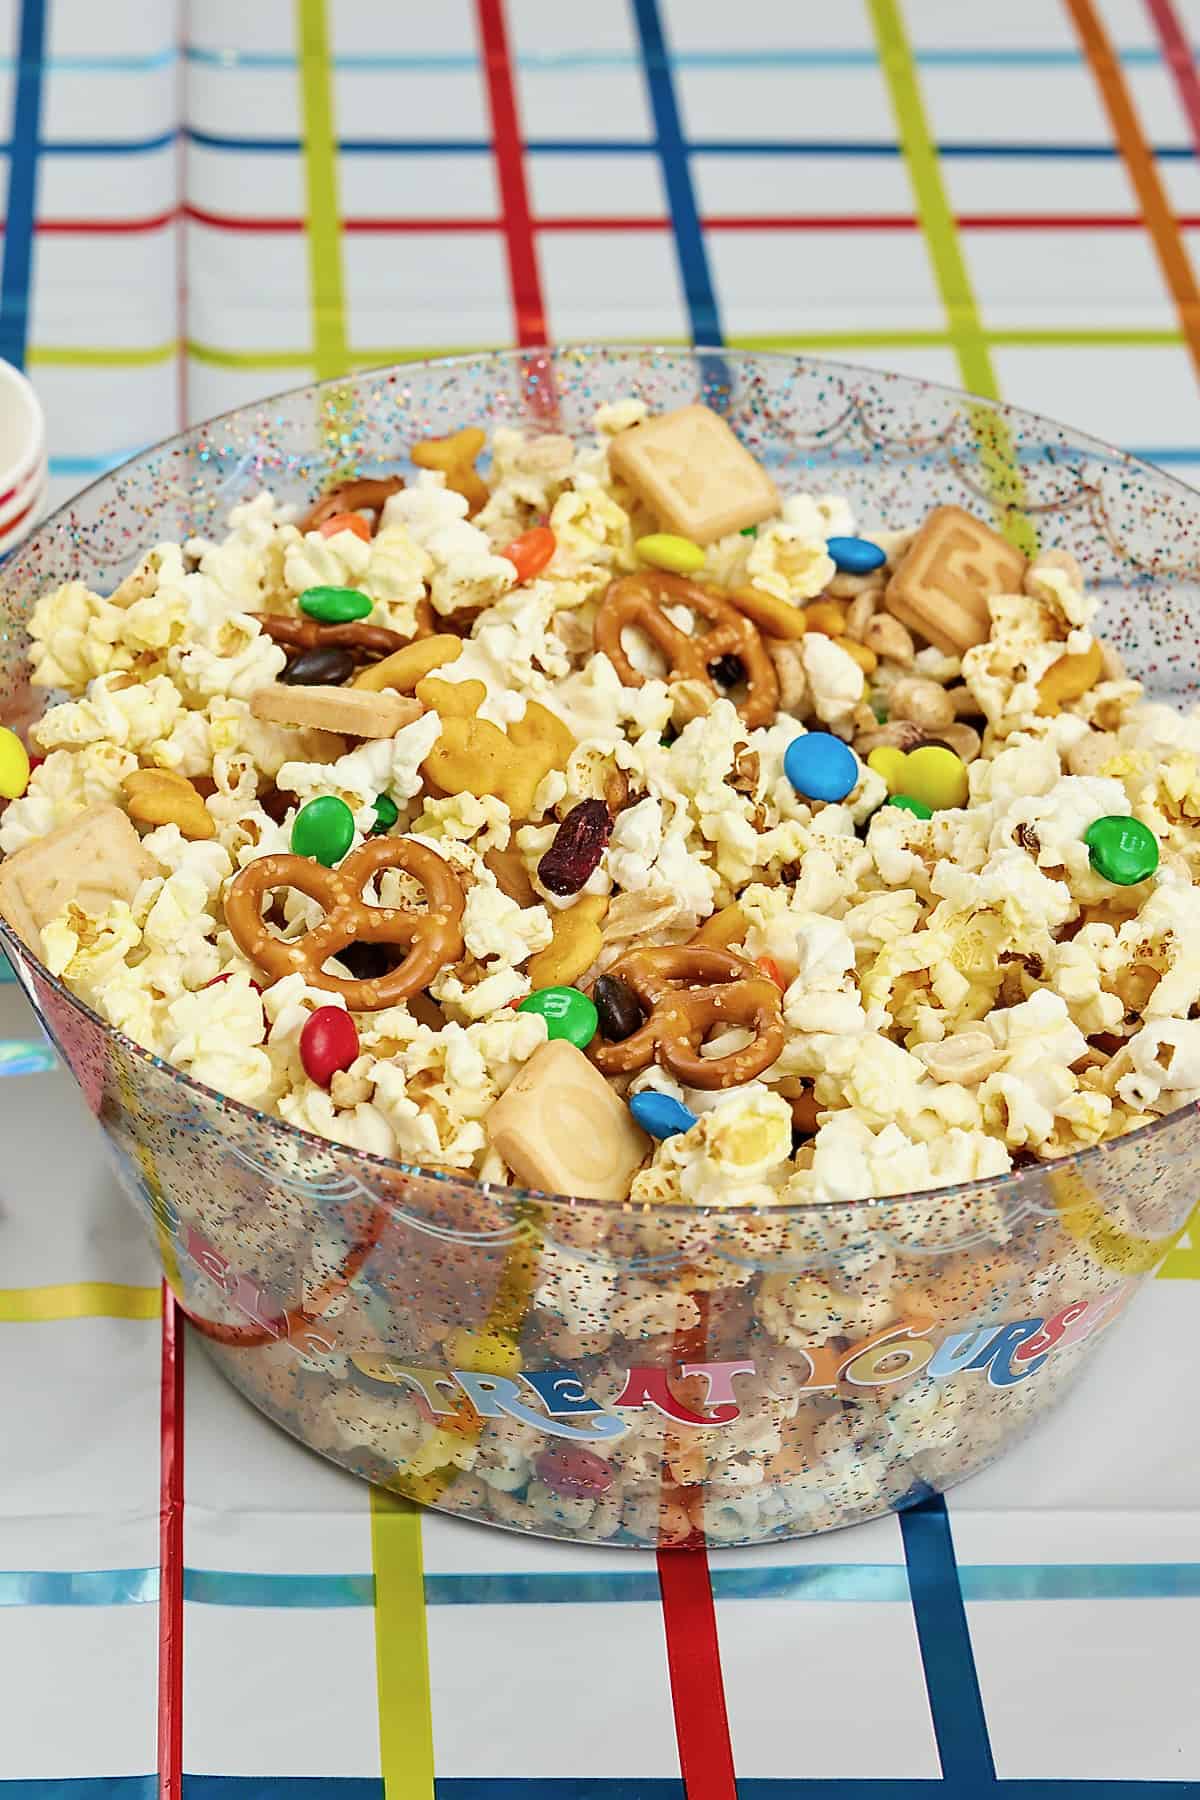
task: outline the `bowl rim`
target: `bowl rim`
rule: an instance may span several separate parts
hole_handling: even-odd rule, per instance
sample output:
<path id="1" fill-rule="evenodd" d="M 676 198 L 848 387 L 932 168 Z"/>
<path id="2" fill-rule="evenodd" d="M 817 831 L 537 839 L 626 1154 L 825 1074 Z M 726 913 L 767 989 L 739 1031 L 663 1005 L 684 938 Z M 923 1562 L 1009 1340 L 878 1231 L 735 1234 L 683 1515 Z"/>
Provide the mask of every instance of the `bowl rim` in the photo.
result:
<path id="1" fill-rule="evenodd" d="M 45 415 L 35 388 L 25 373 L 4 359 L 0 359 L 0 393 L 7 388 L 24 407 L 27 431 L 23 447 L 14 460 L 6 466 L 0 466 L 0 494 L 21 486 L 37 468 L 43 456 L 45 443 Z"/>
<path id="2" fill-rule="evenodd" d="M 466 1173 L 408 1163 L 325 1137 L 221 1092 L 147 1049 L 106 1020 L 61 982 L 0 916 L 0 948 L 16 953 L 13 959 L 33 963 L 40 980 L 129 1055 L 262 1128 L 281 1133 L 300 1147 L 355 1159 L 388 1175 L 422 1179 L 458 1187 L 517 1206 L 529 1203 L 644 1217 L 710 1218 L 830 1216 L 859 1207 L 917 1207 L 982 1196 L 1003 1185 L 1015 1193 L 1054 1174 L 1086 1172 L 1121 1145 L 1148 1143 L 1151 1138 L 1200 1110 L 1200 1101 L 1192 1102 L 1120 1136 L 1060 1157 L 1011 1169 L 1006 1173 L 892 1195 L 860 1196 L 854 1200 L 786 1202 L 768 1206 L 641 1202 L 576 1196 L 481 1180 Z M 661 354 L 701 365 L 706 361 L 815 366 L 854 377 L 892 380 L 1048 426 L 1130 468 L 1149 472 L 1200 506 L 1200 492 L 1161 467 L 1049 415 L 948 384 L 894 370 L 802 353 L 686 343 L 585 340 L 568 343 L 473 351 L 356 368 L 348 373 L 273 391 L 199 421 L 137 451 L 67 497 L 11 554 L 32 554 L 42 534 L 50 535 L 78 502 L 150 456 L 171 452 L 201 433 L 252 408 L 262 408 L 383 374 L 488 364 L 522 368 L 575 356 Z M 0 361 L 0 378 L 10 372 L 33 394 L 32 384 L 18 371 Z M 392 1205 L 385 1194 L 371 1194 L 374 1204 Z"/>

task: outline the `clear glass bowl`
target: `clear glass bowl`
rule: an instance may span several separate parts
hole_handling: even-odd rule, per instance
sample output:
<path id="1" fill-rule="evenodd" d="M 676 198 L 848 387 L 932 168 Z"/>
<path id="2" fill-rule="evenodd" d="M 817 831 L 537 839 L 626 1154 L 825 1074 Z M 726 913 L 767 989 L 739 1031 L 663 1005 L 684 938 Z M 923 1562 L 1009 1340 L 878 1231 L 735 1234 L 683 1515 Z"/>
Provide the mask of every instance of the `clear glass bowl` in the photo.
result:
<path id="1" fill-rule="evenodd" d="M 861 1521 L 951 1485 L 985 1465 L 1056 1400 L 1181 1229 L 1200 1182 L 1200 1131 L 1190 1107 L 1104 1148 L 971 1186 L 857 1204 L 762 1211 L 645 1210 L 506 1190 L 420 1171 L 339 1147 L 226 1099 L 167 1066 L 94 1017 L 1 925 L 2 944 L 104 1129 L 122 1179 L 157 1242 L 167 1279 L 229 1380 L 289 1433 L 358 1474 L 450 1512 L 544 1535 L 638 1546 L 759 1542 Z M 153 542 L 218 529 L 230 506 L 265 485 L 303 502 L 341 471 L 401 466 L 411 441 L 471 424 L 536 423 L 582 434 L 599 403 L 637 392 L 657 411 L 705 396 L 785 485 L 846 493 L 864 524 L 909 524 L 939 502 L 990 513 L 995 499 L 1020 506 L 1045 541 L 1072 549 L 1104 600 L 1100 629 L 1159 697 L 1193 703 L 1200 618 L 1200 503 L 1170 477 L 1036 417 L 905 378 L 786 356 L 589 347 L 414 364 L 283 395 L 200 427 L 110 473 L 52 518 L 3 568 L 4 721 L 24 729 L 46 702 L 26 681 L 24 621 L 40 592 L 76 574 L 109 589 Z"/>

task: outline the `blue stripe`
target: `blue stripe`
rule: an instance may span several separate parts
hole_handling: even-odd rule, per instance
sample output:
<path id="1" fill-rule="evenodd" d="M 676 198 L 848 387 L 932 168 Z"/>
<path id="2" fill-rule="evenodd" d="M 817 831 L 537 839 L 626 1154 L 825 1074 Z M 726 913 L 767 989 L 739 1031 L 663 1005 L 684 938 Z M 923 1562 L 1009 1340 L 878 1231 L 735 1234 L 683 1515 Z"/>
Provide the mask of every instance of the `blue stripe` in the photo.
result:
<path id="1" fill-rule="evenodd" d="M 45 72 L 111 74 L 141 73 L 171 66 L 177 61 L 179 53 L 175 46 L 169 46 L 159 51 L 135 55 L 122 54 L 110 56 L 81 56 L 66 54 L 41 58 L 41 67 Z M 24 57 L 0 56 L 0 72 L 8 73 L 26 66 Z"/>
<path id="2" fill-rule="evenodd" d="M 1199 1563 L 968 1565 L 958 1570 L 962 1598 L 972 1602 L 1018 1602 L 1023 1600 L 1200 1599 Z M 653 1569 L 628 1569 L 490 1573 L 426 1573 L 425 1598 L 429 1606 L 657 1603 L 660 1589 Z M 726 1568 L 717 1562 L 712 1571 L 713 1592 L 718 1599 L 790 1599 L 860 1603 L 905 1603 L 910 1599 L 909 1572 L 902 1564 L 840 1564 Z M 321 1574 L 264 1573 L 186 1568 L 184 1574 L 184 1598 L 195 1604 L 272 1609 L 332 1610 L 374 1605 L 374 1579 L 369 1573 Z M 157 1598 L 157 1567 L 91 1571 L 0 1571 L 0 1607 L 152 1604 Z"/>
<path id="3" fill-rule="evenodd" d="M 42 85 L 41 64 L 45 32 L 45 0 L 22 0 L 18 30 L 19 73 L 15 84 L 11 142 L 13 154 L 9 175 L 6 223 L 0 279 L 0 356 L 22 369 L 25 365 L 33 252 Z"/>
<path id="4" fill-rule="evenodd" d="M 151 1604 L 158 1600 L 159 1569 L 154 1567 L 81 1571 L 0 1571 L 0 1606 L 82 1607 Z"/>
<path id="5" fill-rule="evenodd" d="M 62 1066 L 48 1038 L 41 1042 L 29 1040 L 0 1040 L 0 1078 L 46 1073 L 58 1070 Z M 15 977 L 9 972 L 0 978 L 11 982 Z"/>
<path id="6" fill-rule="evenodd" d="M 434 1800 L 685 1800 L 682 1783 L 675 1778 L 580 1777 L 518 1777 L 434 1778 Z M 892 1778 L 738 1778 L 738 1800 L 983 1800 L 987 1787 L 962 1788 L 948 1781 Z M 197 1775 L 183 1774 L 183 1800 L 384 1800 L 384 1784 L 379 1778 Z M 997 1800 L 1187 1800 L 1200 1793 L 1200 1783 L 1190 1780 L 1154 1781 L 1013 1779 L 998 1783 L 991 1791 Z M 157 1776 L 0 1780 L 1 1800 L 157 1800 Z"/>
<path id="7" fill-rule="evenodd" d="M 995 1771 L 944 1497 L 935 1494 L 898 1514 L 906 1558 L 914 1616 L 943 1776 L 964 1795 L 976 1794 L 995 1783 Z"/>
<path id="8" fill-rule="evenodd" d="M 180 136 L 201 147 L 244 154 L 300 154 L 300 140 L 290 137 L 235 137 L 186 128 L 181 132 L 170 130 L 149 138 L 126 140 L 52 140 L 39 143 L 40 155 L 55 157 L 137 155 L 170 148 Z M 695 139 L 682 146 L 688 155 L 896 158 L 902 154 L 897 143 L 888 140 L 726 139 Z M 1054 144 L 995 141 L 948 141 L 937 146 L 941 158 L 959 159 L 1118 160 L 1120 153 L 1116 145 L 1086 142 Z M 491 154 L 489 139 L 381 139 L 341 139 L 337 150 L 344 155 L 399 154 Z M 527 139 L 524 149 L 531 154 L 598 156 L 655 153 L 658 147 L 651 139 Z M 1156 145 L 1153 153 L 1159 161 L 1192 161 L 1194 153 L 1189 144 Z M 0 140 L 0 155 L 13 155 L 14 142 Z M 32 69 L 22 80 L 32 79 L 37 73 Z"/>
<path id="9" fill-rule="evenodd" d="M 85 455 L 58 455 L 49 458 L 49 472 L 52 476 L 65 477 L 80 475 L 101 474 L 118 466 L 132 457 L 141 453 L 142 446 L 129 449 L 117 449 L 109 452 Z"/>
<path id="10" fill-rule="evenodd" d="M 641 45 L 645 78 L 655 125 L 679 265 L 689 316 L 692 340 L 699 344 L 721 343 L 722 332 L 688 160 L 657 0 L 633 0 L 633 13 Z"/>
<path id="11" fill-rule="evenodd" d="M 139 154 L 167 148 L 176 143 L 179 133 L 173 129 L 151 138 L 130 140 L 85 140 L 63 139 L 39 142 L 39 154 L 51 156 L 97 156 Z M 20 168 L 26 153 L 15 129 L 13 139 L 8 142 L 0 142 L 0 154 L 14 156 L 14 168 Z M 18 89 L 25 81 L 37 79 L 38 69 L 34 66 L 27 69 L 23 67 Z M 43 0 L 36 0 L 39 8 Z M 31 0 L 25 0 L 26 8 Z"/>
<path id="12" fill-rule="evenodd" d="M 891 140 L 789 140 L 767 138 L 750 140 L 728 139 L 694 139 L 681 147 L 689 154 L 745 156 L 784 155 L 819 157 L 877 157 L 895 159 L 902 153 L 899 146 Z M 1047 144 L 994 141 L 950 141 L 937 146 L 941 157 L 976 159 L 1010 159 L 1014 158 L 1116 160 L 1120 153 L 1115 145 L 1102 143 Z M 488 139 L 403 140 L 369 138 L 339 140 L 340 154 L 491 154 Z M 645 154 L 658 150 L 655 141 L 632 139 L 554 139 L 526 139 L 525 149 L 532 154 L 586 155 Z M 235 137 L 188 128 L 184 134 L 190 142 L 211 149 L 241 153 L 298 154 L 302 146 L 296 137 Z M 1190 160 L 1194 153 L 1188 145 L 1161 145 L 1153 153 L 1161 160 Z M 97 154 L 112 146 L 96 145 L 88 147 Z M 43 147 L 51 153 L 64 147 L 49 144 Z"/>
<path id="13" fill-rule="evenodd" d="M 185 1568 L 183 1579 L 183 1598 L 194 1603 L 235 1607 L 334 1609 L 375 1605 L 374 1578 L 369 1574 L 257 1574 L 252 1572 L 216 1571 Z"/>
<path id="14" fill-rule="evenodd" d="M 795 68 L 874 68 L 879 64 L 875 51 L 866 48 L 777 48 L 758 50 L 674 50 L 669 61 L 678 69 L 720 70 Z M 914 60 L 920 68 L 1002 68 L 1082 67 L 1086 63 L 1081 51 L 1069 48 L 925 49 L 914 53 Z M 473 52 L 342 53 L 332 59 L 332 65 L 341 72 L 456 72 L 477 70 L 480 61 Z M 567 51 L 524 51 L 511 59 L 523 73 L 557 73 L 636 68 L 640 60 L 634 52 L 584 49 Z M 265 52 L 188 46 L 184 55 L 193 64 L 212 68 L 293 71 L 298 59 L 289 52 Z M 1138 47 L 1118 51 L 1119 60 L 1129 67 L 1158 67 L 1163 56 L 1156 48 Z M 48 66 L 87 66 L 101 72 L 115 65 L 107 59 L 56 59 Z M 152 58 L 139 65 L 135 59 L 113 59 L 134 66 L 156 66 Z"/>

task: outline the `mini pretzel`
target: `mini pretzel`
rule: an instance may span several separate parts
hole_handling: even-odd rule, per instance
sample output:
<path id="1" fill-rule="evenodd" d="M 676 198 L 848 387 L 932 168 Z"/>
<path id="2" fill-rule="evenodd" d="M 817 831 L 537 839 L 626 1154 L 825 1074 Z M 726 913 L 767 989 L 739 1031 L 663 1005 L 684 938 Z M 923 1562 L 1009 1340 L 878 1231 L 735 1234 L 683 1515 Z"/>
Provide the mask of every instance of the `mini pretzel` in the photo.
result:
<path id="1" fill-rule="evenodd" d="M 762 1073 L 782 1053 L 784 1038 L 779 987 L 752 964 L 729 951 L 694 945 L 640 948 L 627 952 L 606 972 L 628 985 L 651 1014 L 640 1029 L 622 1041 L 607 1044 L 595 1039 L 589 1053 L 594 1063 L 606 1075 L 633 1073 L 657 1060 L 688 1087 L 718 1089 L 740 1084 Z M 726 1025 L 742 1026 L 756 1034 L 751 1044 L 720 1057 L 703 1058 L 699 1051 L 709 1030 Z"/>
<path id="2" fill-rule="evenodd" d="M 233 879 L 226 893 L 225 916 L 233 937 L 245 955 L 274 982 L 294 972 L 302 971 L 307 985 L 341 995 L 352 1011 L 373 1011 L 399 1003 L 422 991 L 441 970 L 462 957 L 464 894 L 454 870 L 432 850 L 412 840 L 395 836 L 369 839 L 333 869 L 292 853 L 276 853 L 253 860 Z M 297 940 L 284 940 L 271 931 L 261 915 L 264 897 L 281 887 L 292 887 L 326 907 L 325 920 Z M 396 967 L 374 979 L 346 979 L 324 973 L 325 962 L 355 942 L 406 945 L 408 952 Z M 427 913 L 367 904 L 361 894 L 372 876 L 394 867 L 416 877 L 428 897 Z"/>
<path id="3" fill-rule="evenodd" d="M 339 513 L 363 510 L 373 511 L 376 515 L 377 524 L 386 500 L 406 485 L 400 475 L 380 478 L 358 478 L 339 484 L 322 495 L 298 523 L 298 528 L 303 534 L 316 530 L 327 519 Z"/>
<path id="4" fill-rule="evenodd" d="M 385 657 L 404 647 L 410 641 L 401 634 L 384 627 L 369 624 L 361 620 L 342 623 L 323 623 L 310 617 L 296 618 L 285 615 L 252 613 L 263 632 L 275 642 L 289 649 L 342 648 L 366 655 Z"/>
<path id="5" fill-rule="evenodd" d="M 670 680 L 694 679 L 703 683 L 716 699 L 719 691 L 707 668 L 726 654 L 737 656 L 745 671 L 748 693 L 737 711 L 749 729 L 773 722 L 778 708 L 779 684 L 773 665 L 755 625 L 720 596 L 682 577 L 650 568 L 612 581 L 600 605 L 594 624 L 595 647 L 607 655 L 624 686 L 641 686 L 645 678 L 632 665 L 621 643 L 623 628 L 636 624 L 651 638 L 667 660 Z M 709 630 L 691 636 L 672 622 L 663 609 L 669 604 L 684 605 L 709 623 Z"/>

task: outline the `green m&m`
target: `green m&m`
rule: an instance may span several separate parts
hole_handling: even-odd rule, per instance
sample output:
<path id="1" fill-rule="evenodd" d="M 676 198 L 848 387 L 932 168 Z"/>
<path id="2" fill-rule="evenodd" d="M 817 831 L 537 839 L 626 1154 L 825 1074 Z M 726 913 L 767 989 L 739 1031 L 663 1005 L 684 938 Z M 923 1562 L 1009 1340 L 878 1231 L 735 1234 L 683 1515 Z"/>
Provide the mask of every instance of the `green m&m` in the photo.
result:
<path id="1" fill-rule="evenodd" d="M 373 603 L 367 595 L 356 589 L 331 586 L 317 586 L 305 590 L 299 597 L 300 610 L 315 620 L 327 624 L 350 623 L 367 617 L 372 610 Z"/>
<path id="2" fill-rule="evenodd" d="M 905 811 L 923 820 L 932 819 L 932 810 L 923 802 L 903 793 L 899 793 L 888 798 L 884 803 Z"/>
<path id="3" fill-rule="evenodd" d="M 293 823 L 290 839 L 291 850 L 301 856 L 311 857 L 327 867 L 335 866 L 349 849 L 353 841 L 355 828 L 353 813 L 347 804 L 336 796 L 323 796 L 311 801 L 300 809 Z"/>
<path id="4" fill-rule="evenodd" d="M 382 834 L 390 829 L 398 819 L 398 807 L 388 794 L 382 794 L 375 800 L 374 809 L 376 822 L 372 829 L 372 835 Z"/>
<path id="5" fill-rule="evenodd" d="M 564 1039 L 582 1050 L 591 1042 L 598 1028 L 597 1010 L 591 999 L 574 987 L 554 986 L 534 991 L 521 1002 L 518 1011 L 540 1015 L 545 1021 L 549 1039 Z"/>
<path id="6" fill-rule="evenodd" d="M 1142 882 L 1155 873 L 1159 863 L 1159 846 L 1153 833 L 1142 821 L 1130 816 L 1109 815 L 1097 819 L 1085 832 L 1084 841 L 1088 848 L 1092 868 L 1104 879 L 1117 885 L 1130 886 Z"/>

